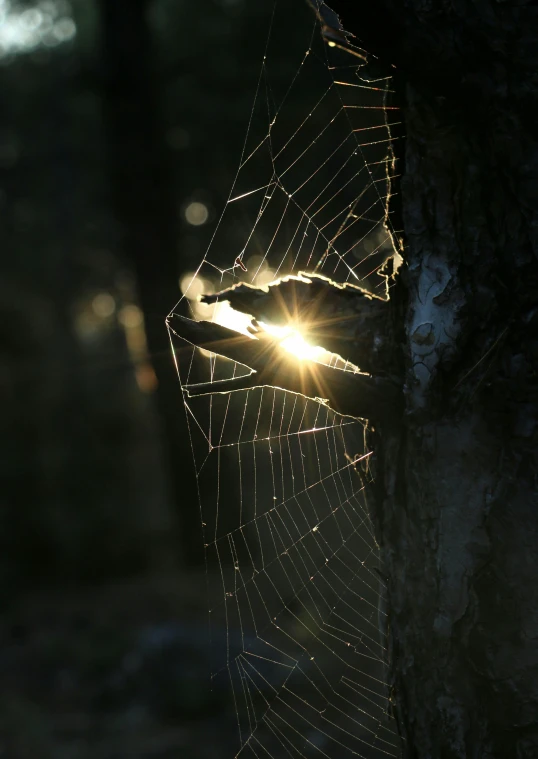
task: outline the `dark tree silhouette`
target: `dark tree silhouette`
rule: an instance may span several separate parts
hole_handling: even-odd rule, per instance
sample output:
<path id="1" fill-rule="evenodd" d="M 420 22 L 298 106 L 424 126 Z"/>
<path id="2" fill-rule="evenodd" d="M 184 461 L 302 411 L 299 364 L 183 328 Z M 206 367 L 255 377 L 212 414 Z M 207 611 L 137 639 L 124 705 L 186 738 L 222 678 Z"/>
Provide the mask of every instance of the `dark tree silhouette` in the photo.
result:
<path id="1" fill-rule="evenodd" d="M 120 228 L 122 253 L 132 265 L 136 278 L 139 301 L 144 314 L 146 335 L 150 357 L 158 382 L 156 399 L 172 501 L 182 524 L 184 555 L 188 562 L 201 560 L 200 542 L 191 538 L 201 530 L 195 511 L 183 506 L 196 499 L 195 484 L 183 466 L 183 461 L 189 450 L 184 411 L 165 321 L 167 311 L 179 298 L 178 279 L 180 272 L 175 194 L 167 156 L 158 94 L 160 90 L 155 76 L 152 40 L 148 19 L 151 0 L 101 0 L 100 5 L 102 29 L 102 55 L 104 78 L 104 112 L 107 141 L 107 157 L 113 209 Z"/>
<path id="2" fill-rule="evenodd" d="M 391 291 L 392 351 L 401 356 L 404 415 L 375 426 L 378 462 L 376 518 L 388 579 L 393 701 L 408 757 L 533 757 L 538 755 L 538 499 L 537 487 L 538 351 L 538 141 L 533 116 L 538 96 L 538 6 L 524 1 L 465 3 L 382 0 L 375 3 L 330 3 L 364 47 L 395 67 L 407 132 L 398 199 L 403 222 L 406 264 Z"/>

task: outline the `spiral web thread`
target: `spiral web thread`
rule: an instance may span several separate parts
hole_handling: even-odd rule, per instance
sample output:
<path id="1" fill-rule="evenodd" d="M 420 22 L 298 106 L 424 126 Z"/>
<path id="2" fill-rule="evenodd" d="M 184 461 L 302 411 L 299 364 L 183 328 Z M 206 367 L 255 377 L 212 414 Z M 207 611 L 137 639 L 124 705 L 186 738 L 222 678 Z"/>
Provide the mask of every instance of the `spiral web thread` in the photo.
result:
<path id="1" fill-rule="evenodd" d="M 383 575 L 366 496 L 373 477 L 372 452 L 366 446 L 365 421 L 340 416 L 321 402 L 275 388 L 264 387 L 224 394 L 184 397 L 198 488 L 207 559 L 211 627 L 215 661 L 212 688 L 229 693 L 235 716 L 235 755 L 246 757 L 397 757 L 400 751 L 388 700 Z M 391 222 L 387 210 L 393 164 L 391 128 L 398 124 L 398 110 L 391 103 L 390 79 L 376 76 L 371 62 L 323 42 L 318 22 L 300 4 L 290 29 L 290 3 L 275 6 L 241 158 L 230 196 L 202 263 L 183 289 L 194 319 L 210 319 L 243 331 L 249 319 L 233 313 L 227 303 L 205 306 L 195 298 L 202 292 L 215 292 L 240 281 L 262 286 L 278 277 L 303 271 L 321 273 L 339 282 L 351 282 L 374 291 L 385 283 L 375 272 L 393 251 Z M 245 375 L 249 369 L 191 346 L 169 330 L 182 386 Z M 288 28 L 296 63 L 285 67 L 275 29 Z"/>

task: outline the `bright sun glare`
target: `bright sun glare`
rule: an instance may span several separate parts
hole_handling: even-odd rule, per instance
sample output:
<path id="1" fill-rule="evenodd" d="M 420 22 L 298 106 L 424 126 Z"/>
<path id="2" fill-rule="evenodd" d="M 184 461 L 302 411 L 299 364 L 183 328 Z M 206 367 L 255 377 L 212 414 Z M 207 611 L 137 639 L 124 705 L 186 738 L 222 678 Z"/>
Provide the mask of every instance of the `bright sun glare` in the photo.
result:
<path id="1" fill-rule="evenodd" d="M 319 360 L 326 351 L 322 347 L 310 345 L 298 331 L 290 327 L 279 327 L 272 325 L 261 323 L 265 331 L 277 338 L 281 338 L 280 345 L 286 350 L 300 359 L 313 360 Z"/>
<path id="2" fill-rule="evenodd" d="M 202 303 L 198 298 L 202 293 L 213 291 L 212 283 L 192 274 L 187 274 L 181 280 L 180 287 L 185 296 L 190 299 L 196 318 L 209 320 L 220 325 L 252 337 L 248 332 L 248 328 L 251 322 L 251 317 L 232 308 L 229 303 L 225 301 L 210 305 Z M 330 354 L 322 347 L 310 345 L 304 338 L 296 327 L 289 326 L 283 327 L 264 323 L 260 323 L 264 330 L 279 340 L 282 347 L 298 359 L 324 362 Z"/>

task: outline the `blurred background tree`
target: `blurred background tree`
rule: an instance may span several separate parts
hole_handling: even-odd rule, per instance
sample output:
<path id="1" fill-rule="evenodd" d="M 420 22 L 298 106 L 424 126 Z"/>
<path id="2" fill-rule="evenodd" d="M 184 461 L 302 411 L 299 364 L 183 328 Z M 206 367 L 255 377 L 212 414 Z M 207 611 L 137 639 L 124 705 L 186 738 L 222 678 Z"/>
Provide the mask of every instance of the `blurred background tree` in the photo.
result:
<path id="1" fill-rule="evenodd" d="M 2 290 L 4 425 L 3 572 L 18 596 L 19 581 L 34 584 L 69 576 L 72 581 L 128 574 L 150 566 L 201 562 L 195 499 L 181 397 L 163 320 L 180 297 L 179 278 L 198 265 L 233 176 L 259 63 L 258 46 L 249 43 L 250 35 L 267 25 L 267 7 L 245 8 L 241 2 L 205 2 L 195 10 L 186 2 L 49 2 L 0 4 L 0 71 L 3 99 L 0 150 L 4 272 Z"/>
<path id="2" fill-rule="evenodd" d="M 233 729 L 232 707 L 218 694 L 209 692 L 202 543 L 198 507 L 182 402 L 164 321 L 180 296 L 179 279 L 198 266 L 232 182 L 259 71 L 261 42 L 267 33 L 272 4 L 229 0 L 94 0 L 42 0 L 30 2 L 0 0 L 0 194 L 3 273 L 0 286 L 1 501 L 1 552 L 0 755 L 14 759 L 49 757 L 148 756 L 225 756 L 226 734 Z M 283 77 L 297 66 L 287 29 L 281 29 Z"/>

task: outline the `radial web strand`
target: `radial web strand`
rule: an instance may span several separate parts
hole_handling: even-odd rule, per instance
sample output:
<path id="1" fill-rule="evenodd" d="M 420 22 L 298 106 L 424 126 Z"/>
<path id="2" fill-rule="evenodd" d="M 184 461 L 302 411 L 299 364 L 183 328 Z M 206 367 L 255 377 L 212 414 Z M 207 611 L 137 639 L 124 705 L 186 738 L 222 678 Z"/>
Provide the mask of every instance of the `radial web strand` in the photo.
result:
<path id="1" fill-rule="evenodd" d="M 367 448 L 366 420 L 340 416 L 320 400 L 268 386 L 219 394 L 219 381 L 248 376 L 249 367 L 194 347 L 180 337 L 170 314 L 170 335 L 182 387 L 212 382 L 216 392 L 184 399 L 197 481 L 208 566 L 210 623 L 219 661 L 211 676 L 214 689 L 229 692 L 236 719 L 235 755 L 245 757 L 288 757 L 371 758 L 400 756 L 399 743 L 389 706 L 383 571 L 368 505 L 368 492 L 374 475 L 373 452 Z M 198 298 L 242 282 L 261 288 L 279 278 L 304 272 L 321 274 L 338 283 L 351 283 L 383 296 L 386 280 L 377 273 L 388 257 L 395 255 L 388 203 L 394 171 L 392 128 L 398 124 L 398 109 L 392 104 L 391 79 L 380 76 L 366 54 L 354 55 L 323 40 L 318 21 L 302 1 L 275 5 L 238 170 L 224 211 L 200 267 L 182 279 L 183 299 L 174 310 L 245 333 L 251 317 L 233 310 L 225 300 L 205 305 Z M 286 39 L 286 65 L 282 61 L 282 39 Z M 339 367 L 353 372 L 342 356 Z M 301 356 L 295 342 L 288 349 Z"/>

